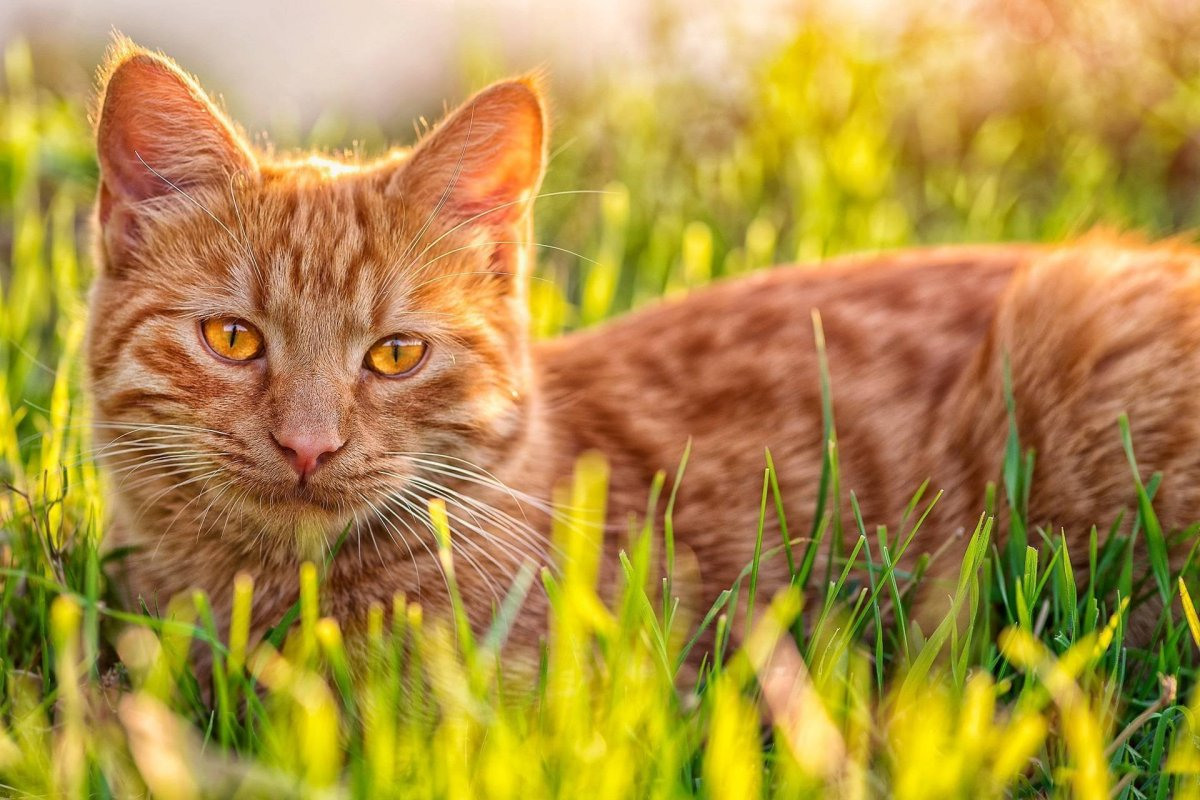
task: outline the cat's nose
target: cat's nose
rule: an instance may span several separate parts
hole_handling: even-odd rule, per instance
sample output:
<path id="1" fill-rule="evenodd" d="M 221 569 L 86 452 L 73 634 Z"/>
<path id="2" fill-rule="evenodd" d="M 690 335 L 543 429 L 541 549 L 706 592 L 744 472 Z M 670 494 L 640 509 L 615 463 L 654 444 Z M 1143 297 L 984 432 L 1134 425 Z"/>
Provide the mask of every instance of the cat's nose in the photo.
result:
<path id="1" fill-rule="evenodd" d="M 345 440 L 332 433 L 296 431 L 283 431 L 272 435 L 276 443 L 300 477 L 302 482 L 314 473 L 330 456 L 338 451 L 345 444 Z"/>

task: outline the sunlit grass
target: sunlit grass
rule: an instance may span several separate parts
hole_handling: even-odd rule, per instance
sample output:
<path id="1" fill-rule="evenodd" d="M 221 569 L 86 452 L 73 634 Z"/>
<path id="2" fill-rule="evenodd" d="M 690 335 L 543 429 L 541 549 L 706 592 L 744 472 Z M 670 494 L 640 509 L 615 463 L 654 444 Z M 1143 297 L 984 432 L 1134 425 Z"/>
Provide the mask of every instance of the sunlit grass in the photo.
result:
<path id="1" fill-rule="evenodd" d="M 322 564 L 305 565 L 295 624 L 263 644 L 248 640 L 254 585 L 238 578 L 227 639 L 203 594 L 178 597 L 160 619 L 114 606 L 105 575 L 102 492 L 91 460 L 79 362 L 88 260 L 80 237 L 95 174 L 80 106 L 39 88 L 22 46 L 7 51 L 0 113 L 0 403 L 0 795 L 67 796 L 587 797 L 990 797 L 995 796 L 1200 797 L 1199 701 L 1192 703 L 1200 628 L 1192 597 L 1196 570 L 1172 571 L 1164 556 L 1170 537 L 1153 514 L 1159 476 L 1140 476 L 1128 428 L 1113 421 L 1112 436 L 1124 436 L 1137 503 L 1124 526 L 1101 519 L 1086 552 L 1066 552 L 1062 534 L 1025 526 L 1025 506 L 1036 463 L 1013 428 L 1002 477 L 976 521 L 941 622 L 924 631 L 910 616 L 925 565 L 921 522 L 938 499 L 935 487 L 916 487 L 902 527 L 868 531 L 854 512 L 842 519 L 834 396 L 825 377 L 826 443 L 815 527 L 764 542 L 761 523 L 783 513 L 769 452 L 764 454 L 761 506 L 757 557 L 706 615 L 688 619 L 677 603 L 671 507 L 687 461 L 647 489 L 668 508 L 661 531 L 644 522 L 631 531 L 611 594 L 596 587 L 608 468 L 590 456 L 564 477 L 553 537 L 565 558 L 557 571 L 519 573 L 488 631 L 472 631 L 458 602 L 451 620 L 428 619 L 411 597 L 372 610 L 361 633 L 350 635 L 320 612 Z M 1175 212 L 1161 167 L 1193 115 L 1170 93 L 1156 95 L 1158 137 L 1121 144 L 1094 116 L 1143 113 L 1087 101 L 1054 111 L 1064 87 L 1030 82 L 1031 102 L 982 115 L 929 88 L 939 28 L 932 24 L 886 50 L 874 50 L 846 31 L 813 21 L 785 51 L 764 61 L 749 98 L 709 98 L 727 113 L 702 141 L 686 137 L 700 102 L 681 103 L 676 87 L 609 86 L 591 114 L 588 97 L 563 109 L 563 142 L 539 209 L 542 277 L 532 288 L 540 335 L 597 322 L 654 298 L 784 260 L 925 241 L 1061 238 L 1099 219 L 1169 232 L 1189 221 Z M 553 613 L 538 662 L 515 661 L 504 647 L 508 626 L 530 592 L 546 592 Z M 1127 646 L 1125 628 L 1131 609 L 1165 601 L 1154 638 L 1146 649 Z M 775 597 L 755 596 L 759 564 L 764 559 L 786 560 L 793 586 Z M 440 559 L 452 576 L 451 526 L 435 504 Z M 688 656 L 709 639 L 717 643 L 697 677 Z M 202 686 L 195 664 L 212 664 Z"/>

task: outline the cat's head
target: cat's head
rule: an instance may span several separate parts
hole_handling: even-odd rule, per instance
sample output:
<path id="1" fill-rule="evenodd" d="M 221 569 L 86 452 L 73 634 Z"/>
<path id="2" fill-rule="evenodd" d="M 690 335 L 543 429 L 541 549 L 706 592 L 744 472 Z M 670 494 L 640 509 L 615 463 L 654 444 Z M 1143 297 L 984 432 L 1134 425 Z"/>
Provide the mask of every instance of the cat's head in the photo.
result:
<path id="1" fill-rule="evenodd" d="M 215 492 L 279 530 L 307 519 L 342 519 L 403 482 L 415 459 L 433 454 L 484 461 L 502 451 L 523 426 L 529 391 L 526 294 L 531 207 L 545 162 L 545 118 L 539 92 L 532 79 L 493 84 L 452 113 L 412 149 L 372 161 L 313 157 L 277 158 L 252 146 L 211 102 L 196 82 L 167 59 L 120 41 L 104 71 L 96 118 L 100 181 L 97 209 L 97 278 L 92 291 L 88 352 L 98 438 L 118 491 L 152 503 L 149 491 Z"/>

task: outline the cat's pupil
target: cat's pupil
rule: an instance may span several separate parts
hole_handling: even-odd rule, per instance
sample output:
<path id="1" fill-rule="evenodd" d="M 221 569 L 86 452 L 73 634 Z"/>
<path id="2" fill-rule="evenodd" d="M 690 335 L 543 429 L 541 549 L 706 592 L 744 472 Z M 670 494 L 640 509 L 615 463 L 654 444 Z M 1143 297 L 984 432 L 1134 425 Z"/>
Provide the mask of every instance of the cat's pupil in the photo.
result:
<path id="1" fill-rule="evenodd" d="M 400 350 L 401 348 L 398 342 L 393 342 L 392 347 L 392 354 L 394 363 L 399 363 L 400 359 Z"/>
<path id="2" fill-rule="evenodd" d="M 229 337 L 228 347 L 233 348 L 238 335 L 238 331 L 239 327 L 235 324 L 228 327 Z"/>

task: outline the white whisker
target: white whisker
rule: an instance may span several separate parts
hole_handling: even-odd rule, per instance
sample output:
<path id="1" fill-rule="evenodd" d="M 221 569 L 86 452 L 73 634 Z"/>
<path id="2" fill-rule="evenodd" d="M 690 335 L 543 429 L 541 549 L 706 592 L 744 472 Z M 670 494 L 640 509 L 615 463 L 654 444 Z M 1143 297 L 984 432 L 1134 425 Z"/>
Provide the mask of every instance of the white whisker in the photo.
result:
<path id="1" fill-rule="evenodd" d="M 522 198 L 494 205 L 463 220 L 451 227 L 435 238 L 413 258 L 414 262 L 420 260 L 435 246 L 448 236 L 486 216 L 510 206 L 519 205 L 543 198 L 582 194 L 612 194 L 603 190 L 566 190 L 561 191 L 541 193 L 531 198 Z M 417 268 L 418 276 L 421 268 Z"/>
<path id="2" fill-rule="evenodd" d="M 476 558 L 467 551 L 454 547 L 459 542 L 471 542 L 469 537 L 460 538 L 451 534 L 450 541 L 452 550 L 461 554 L 467 563 L 484 581 L 498 604 L 501 594 L 489 571 L 483 568 Z M 400 488 L 391 498 L 405 503 L 411 509 L 423 507 L 427 509 L 429 499 L 409 489 Z M 505 572 L 512 568 L 500 564 L 491 552 L 484 548 L 477 548 L 500 572 Z M 434 529 L 426 509 L 416 515 L 432 534 Z M 447 509 L 448 520 L 471 527 L 451 512 Z"/>

